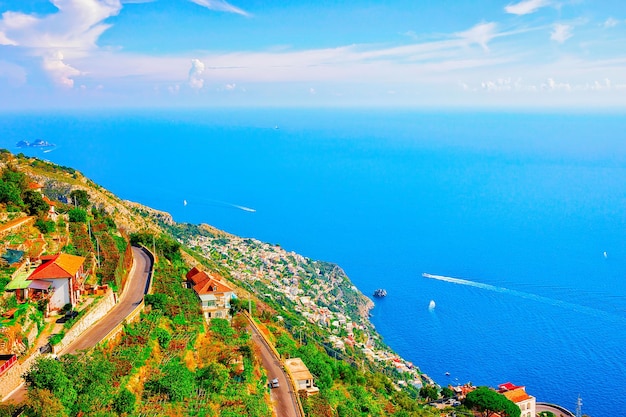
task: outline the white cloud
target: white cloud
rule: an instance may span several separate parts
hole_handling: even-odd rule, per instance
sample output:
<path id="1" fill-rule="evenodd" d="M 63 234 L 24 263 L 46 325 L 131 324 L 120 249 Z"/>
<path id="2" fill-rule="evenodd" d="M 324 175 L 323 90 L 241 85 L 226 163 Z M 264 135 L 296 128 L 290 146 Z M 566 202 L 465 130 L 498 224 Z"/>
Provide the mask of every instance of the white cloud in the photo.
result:
<path id="1" fill-rule="evenodd" d="M 42 17 L 16 12 L 8 11 L 2 14 L 0 22 L 0 40 L 9 40 L 12 45 L 31 48 L 91 48 L 95 47 L 97 39 L 110 25 L 102 23 L 105 19 L 118 14 L 122 7 L 119 0 L 50 0 L 59 11 Z"/>
<path id="2" fill-rule="evenodd" d="M 43 57 L 43 68 L 48 74 L 54 83 L 59 86 L 67 88 L 72 88 L 74 85 L 73 77 L 81 75 L 80 71 L 65 63 L 63 53 L 58 50 Z"/>
<path id="3" fill-rule="evenodd" d="M 248 17 L 251 15 L 244 10 L 235 6 L 234 6 L 223 0 L 190 0 L 194 3 L 204 7 L 211 10 L 233 13 Z"/>
<path id="4" fill-rule="evenodd" d="M 553 26 L 553 30 L 551 33 L 550 39 L 555 41 L 559 43 L 564 43 L 565 41 L 573 36 L 572 31 L 573 27 L 571 25 L 563 24 L 558 23 Z"/>
<path id="5" fill-rule="evenodd" d="M 309 88 L 309 94 L 314 95 L 318 94 L 317 93 L 317 92 L 314 88 L 310 87 L 312 88 Z"/>
<path id="6" fill-rule="evenodd" d="M 548 78 L 547 82 L 543 84 L 540 86 L 542 90 L 546 91 L 572 91 L 572 87 L 570 83 L 557 82 L 552 78 Z"/>
<path id="7" fill-rule="evenodd" d="M 197 90 L 202 89 L 204 85 L 204 80 L 201 76 L 205 70 L 205 66 L 203 62 L 198 59 L 192 59 L 191 62 L 192 65 L 189 71 L 188 81 L 189 85 L 192 89 Z"/>
<path id="8" fill-rule="evenodd" d="M 612 28 L 616 26 L 620 23 L 618 20 L 611 17 L 610 17 L 603 23 L 603 27 L 606 28 Z"/>
<path id="9" fill-rule="evenodd" d="M 524 15 L 533 13 L 539 9 L 546 6 L 550 3 L 548 0 L 524 0 L 514 4 L 510 4 L 505 7 L 505 10 L 507 13 L 519 15 Z"/>
<path id="10" fill-rule="evenodd" d="M 224 89 L 227 91 L 232 91 L 236 89 L 236 84 L 234 83 L 224 84 Z"/>
<path id="11" fill-rule="evenodd" d="M 0 45 L 10 45 L 28 51 L 27 54 L 41 58 L 41 67 L 57 85 L 72 88 L 74 84 L 73 77 L 81 75 L 81 71 L 66 63 L 65 59 L 86 55 L 88 51 L 96 49 L 96 43 L 101 34 L 111 26 L 103 23 L 105 19 L 118 14 L 122 7 L 119 0 L 49 0 L 59 11 L 43 16 L 8 11 L 4 12 L 0 21 Z"/>
<path id="12" fill-rule="evenodd" d="M 478 44 L 486 51 L 490 50 L 487 45 L 493 38 L 497 36 L 496 29 L 497 25 L 493 22 L 488 23 L 482 23 L 478 24 L 466 31 L 457 33 L 455 35 L 465 40 L 469 44 Z"/>

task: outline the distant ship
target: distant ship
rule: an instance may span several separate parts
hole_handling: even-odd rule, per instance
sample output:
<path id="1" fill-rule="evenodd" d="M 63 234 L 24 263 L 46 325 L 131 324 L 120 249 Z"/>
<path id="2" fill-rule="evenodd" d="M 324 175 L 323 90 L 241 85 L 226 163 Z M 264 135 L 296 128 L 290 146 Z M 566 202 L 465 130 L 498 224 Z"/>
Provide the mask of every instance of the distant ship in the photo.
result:
<path id="1" fill-rule="evenodd" d="M 386 290 L 384 289 L 378 289 L 374 291 L 373 296 L 378 298 L 382 298 L 386 296 L 387 294 Z"/>

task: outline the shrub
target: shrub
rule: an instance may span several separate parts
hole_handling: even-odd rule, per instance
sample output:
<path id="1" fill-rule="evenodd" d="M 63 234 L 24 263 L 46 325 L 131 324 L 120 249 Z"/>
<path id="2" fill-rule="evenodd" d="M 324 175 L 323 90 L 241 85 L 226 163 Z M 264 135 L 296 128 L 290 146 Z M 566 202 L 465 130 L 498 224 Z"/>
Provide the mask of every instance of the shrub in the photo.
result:
<path id="1" fill-rule="evenodd" d="M 86 223 L 87 219 L 87 212 L 84 210 L 80 208 L 75 208 L 68 211 L 69 219 L 70 222 L 75 223 Z"/>
<path id="2" fill-rule="evenodd" d="M 126 413 L 129 414 L 133 412 L 135 408 L 136 398 L 134 394 L 124 387 L 116 396 L 113 402 L 113 408 L 118 414 L 122 414 Z"/>
<path id="3" fill-rule="evenodd" d="M 46 221 L 42 219 L 38 219 L 35 223 L 35 227 L 39 229 L 41 233 L 46 234 L 53 232 L 55 229 L 55 225 L 54 221 L 48 220 L 50 221 Z"/>
<path id="4" fill-rule="evenodd" d="M 168 347 L 172 337 L 170 333 L 166 330 L 162 328 L 157 328 L 154 333 L 156 337 L 161 348 L 166 348 Z"/>

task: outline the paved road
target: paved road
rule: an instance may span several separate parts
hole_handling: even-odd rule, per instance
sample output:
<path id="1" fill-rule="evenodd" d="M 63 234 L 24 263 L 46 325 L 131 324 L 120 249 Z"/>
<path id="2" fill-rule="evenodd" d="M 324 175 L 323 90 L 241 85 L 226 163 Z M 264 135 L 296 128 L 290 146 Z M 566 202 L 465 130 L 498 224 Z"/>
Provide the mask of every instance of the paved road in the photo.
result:
<path id="1" fill-rule="evenodd" d="M 124 292 L 116 306 L 112 308 L 108 314 L 80 335 L 76 340 L 61 351 L 59 355 L 76 352 L 77 351 L 91 348 L 101 341 L 108 333 L 125 319 L 129 313 L 133 311 L 142 300 L 146 289 L 150 271 L 152 266 L 150 259 L 146 253 L 141 249 L 133 247 L 133 266 Z M 11 401 L 17 403 L 24 401 L 26 394 L 26 388 L 23 384 L 2 400 L 6 402 Z"/>
<path id="2" fill-rule="evenodd" d="M 552 412 L 555 416 L 560 417 L 574 417 L 573 413 L 561 407 L 557 407 L 551 404 L 540 402 L 536 403 L 536 412 L 538 413 L 543 411 L 547 411 Z"/>
<path id="3" fill-rule="evenodd" d="M 104 337 L 127 317 L 137 306 L 142 300 L 144 295 L 151 266 L 151 260 L 141 248 L 132 247 L 134 261 L 132 270 L 127 283 L 127 287 L 116 306 L 112 308 L 108 314 L 79 336 L 76 340 L 61 351 L 60 354 L 73 353 L 77 351 L 91 348 L 101 341 Z"/>
<path id="4" fill-rule="evenodd" d="M 275 388 L 271 389 L 271 398 L 276 417 L 300 417 L 300 413 L 294 395 L 291 385 L 287 379 L 287 376 L 281 365 L 280 360 L 276 357 L 263 338 L 258 333 L 255 327 L 250 324 L 249 328 L 252 334 L 252 340 L 256 346 L 260 348 L 262 364 L 266 371 L 268 379 L 278 378 L 279 382 L 279 388 Z"/>

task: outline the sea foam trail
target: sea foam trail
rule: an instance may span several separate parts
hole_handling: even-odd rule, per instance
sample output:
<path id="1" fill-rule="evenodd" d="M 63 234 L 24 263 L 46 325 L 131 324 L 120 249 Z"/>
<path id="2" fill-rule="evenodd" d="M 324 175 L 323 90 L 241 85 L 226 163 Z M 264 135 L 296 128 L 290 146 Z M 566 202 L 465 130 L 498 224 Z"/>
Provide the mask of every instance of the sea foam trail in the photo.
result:
<path id="1" fill-rule="evenodd" d="M 540 302 L 546 304 L 563 308 L 597 317 L 619 321 L 623 323 L 626 322 L 626 318 L 601 310 L 577 304 L 516 290 L 506 288 L 469 280 L 425 273 L 421 274 L 425 278 L 452 283 L 454 284 L 474 287 L 494 292 L 506 294 Z"/>
<path id="2" fill-rule="evenodd" d="M 208 200 L 201 200 L 201 203 L 209 205 L 215 205 L 224 207 L 233 208 L 247 212 L 254 213 L 256 212 L 256 209 L 244 206 L 231 203 L 223 201 L 210 199 Z"/>
<path id="3" fill-rule="evenodd" d="M 241 210 L 249 212 L 256 212 L 256 209 L 251 208 L 243 206 L 232 204 L 230 205 Z"/>

